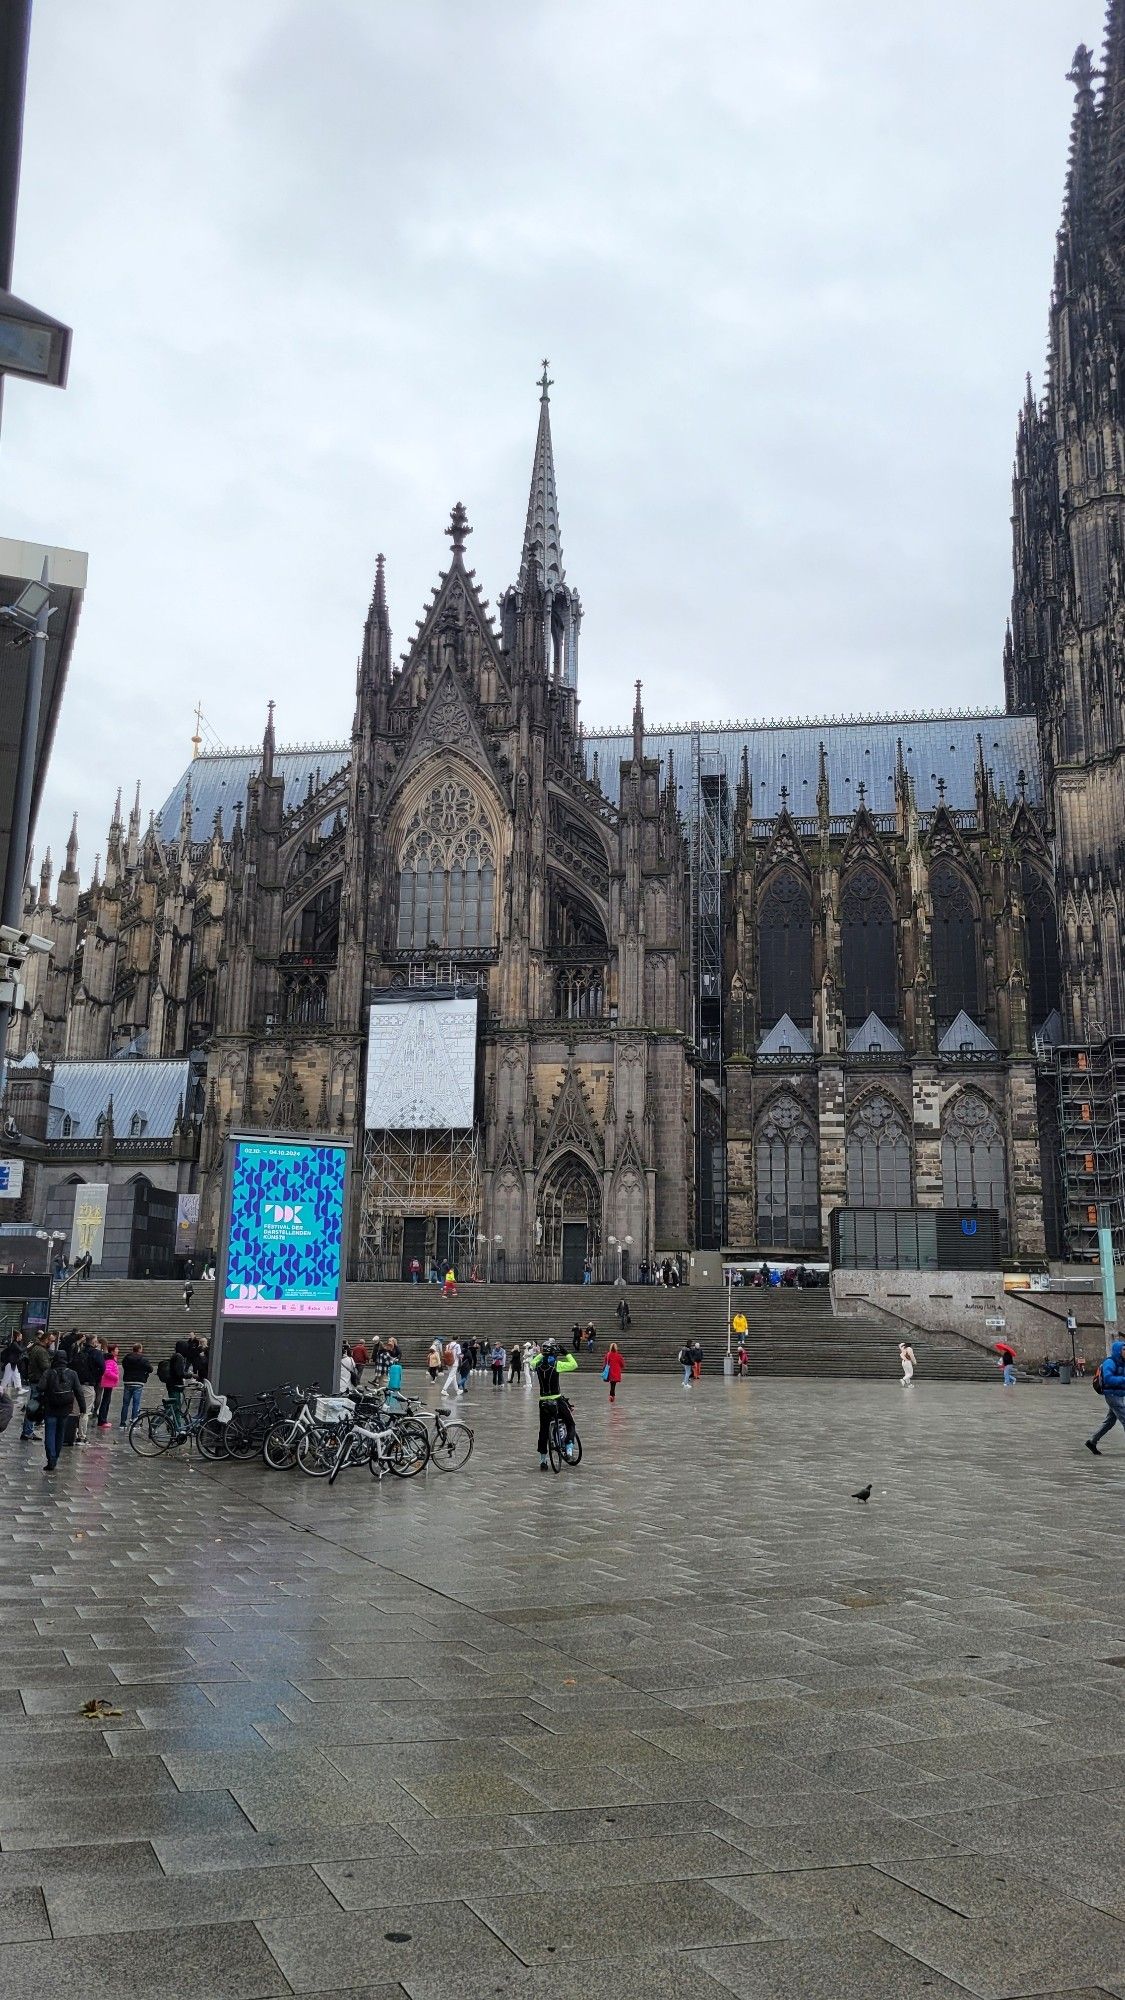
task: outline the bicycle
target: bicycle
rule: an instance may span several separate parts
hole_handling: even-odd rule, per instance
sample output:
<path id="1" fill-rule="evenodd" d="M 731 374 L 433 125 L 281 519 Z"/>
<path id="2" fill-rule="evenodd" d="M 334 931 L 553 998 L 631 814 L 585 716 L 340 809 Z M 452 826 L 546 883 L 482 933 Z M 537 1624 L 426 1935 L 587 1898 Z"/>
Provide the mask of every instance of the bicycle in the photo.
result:
<path id="1" fill-rule="evenodd" d="M 573 1469 L 580 1464 L 582 1456 L 582 1445 L 575 1426 L 572 1408 L 565 1398 L 560 1398 L 559 1408 L 551 1417 L 548 1424 L 547 1439 L 548 1459 L 552 1470 L 556 1475 L 564 1463 Z"/>
<path id="2" fill-rule="evenodd" d="M 227 1435 L 231 1414 L 226 1398 L 217 1396 L 208 1382 L 201 1385 L 198 1401 L 193 1409 L 184 1413 L 184 1428 L 179 1428 L 171 1401 L 166 1396 L 158 1409 L 140 1412 L 131 1422 L 127 1434 L 130 1447 L 141 1457 L 153 1457 L 192 1443 L 204 1458 L 214 1461 L 227 1457 Z"/>
<path id="3" fill-rule="evenodd" d="M 458 1417 L 448 1421 L 452 1416 L 451 1408 L 443 1405 L 436 1410 L 431 1410 L 422 1405 L 419 1398 L 407 1397 L 406 1402 L 411 1416 L 420 1422 L 433 1425 L 434 1435 L 429 1440 L 429 1458 L 441 1471 L 463 1469 L 473 1451 L 475 1439 L 474 1431 Z"/>
<path id="4" fill-rule="evenodd" d="M 381 1480 L 387 1470 L 400 1477 L 409 1477 L 423 1469 L 428 1457 L 428 1441 L 423 1427 L 419 1426 L 426 1444 L 426 1455 L 419 1457 L 416 1448 L 412 1451 L 410 1442 L 393 1422 L 384 1424 L 358 1421 L 345 1432 L 339 1443 L 334 1460 L 328 1473 L 329 1484 L 333 1484 L 341 1472 L 350 1464 L 367 1464 L 373 1477 Z"/>
<path id="5" fill-rule="evenodd" d="M 280 1420 L 291 1414 L 293 1399 L 302 1393 L 289 1384 L 278 1390 L 264 1392 L 251 1402 L 240 1404 L 235 1410 L 227 1427 L 227 1454 L 236 1461 L 246 1461 L 260 1454 L 268 1434 Z"/>

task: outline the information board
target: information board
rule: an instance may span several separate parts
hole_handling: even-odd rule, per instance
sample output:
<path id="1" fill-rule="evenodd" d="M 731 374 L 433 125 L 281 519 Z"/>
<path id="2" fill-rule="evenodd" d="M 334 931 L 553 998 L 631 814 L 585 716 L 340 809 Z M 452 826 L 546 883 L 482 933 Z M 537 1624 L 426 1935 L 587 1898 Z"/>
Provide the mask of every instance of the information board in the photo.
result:
<path id="1" fill-rule="evenodd" d="M 225 1318 L 336 1318 L 340 1305 L 348 1147 L 327 1142 L 298 1142 L 246 1137 L 233 1142 L 230 1190 L 230 1220 L 222 1312 Z"/>
<path id="2" fill-rule="evenodd" d="M 370 1006 L 365 1117 L 367 1130 L 466 1129 L 474 1123 L 477 1023 L 477 1000 L 473 998 L 407 999 Z"/>

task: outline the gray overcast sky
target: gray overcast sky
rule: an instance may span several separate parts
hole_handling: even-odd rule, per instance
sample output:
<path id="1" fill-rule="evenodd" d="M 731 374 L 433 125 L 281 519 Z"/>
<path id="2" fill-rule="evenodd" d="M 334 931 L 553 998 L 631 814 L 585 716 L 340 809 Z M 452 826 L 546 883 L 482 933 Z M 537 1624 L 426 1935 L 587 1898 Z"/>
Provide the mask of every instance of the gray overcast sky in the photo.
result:
<path id="1" fill-rule="evenodd" d="M 579 685 L 587 724 L 627 720 L 638 675 L 651 722 L 998 703 L 1009 574 L 1010 455 L 1025 369 L 1040 379 L 1072 93 L 1064 77 L 1079 39 L 1100 48 L 1104 0 L 770 0 L 477 0 L 36 0 L 15 288 L 75 327 L 69 390 L 8 387 L 0 461 L 0 531 L 89 549 L 90 584 L 38 839 L 59 848 L 77 805 L 84 875 L 103 839 L 115 787 L 141 778 L 146 817 L 187 761 L 197 699 L 221 742 L 258 741 L 271 695 L 282 741 L 346 735 L 375 551 L 385 549 L 396 650 L 405 645 L 448 552 L 442 530 L 459 496 L 475 526 L 471 557 L 493 603 L 516 569 L 534 438 L 539 357 L 550 355 L 565 559 L 586 606 Z"/>

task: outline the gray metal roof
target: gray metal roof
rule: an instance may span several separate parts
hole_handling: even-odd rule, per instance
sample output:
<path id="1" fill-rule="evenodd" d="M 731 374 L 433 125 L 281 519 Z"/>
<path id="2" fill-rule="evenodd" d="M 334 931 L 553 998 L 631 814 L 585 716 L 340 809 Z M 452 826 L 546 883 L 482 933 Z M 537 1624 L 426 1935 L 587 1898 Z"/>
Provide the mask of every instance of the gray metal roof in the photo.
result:
<path id="1" fill-rule="evenodd" d="M 158 812 L 157 821 L 162 838 L 167 841 L 177 837 L 187 782 L 192 784 L 192 840 L 201 841 L 210 838 L 216 811 L 221 810 L 224 838 L 229 838 L 233 829 L 235 804 L 240 801 L 245 808 L 250 781 L 261 772 L 261 749 L 201 753 L 184 771 Z M 287 812 L 299 805 L 306 795 L 310 776 L 315 790 L 347 764 L 351 746 L 337 742 L 277 750 L 274 762 L 275 773 L 285 780 L 284 807 Z"/>
<path id="2" fill-rule="evenodd" d="M 945 781 L 944 803 L 957 810 L 974 809 L 978 735 L 996 783 L 1015 799 L 1021 769 L 1026 777 L 1028 802 L 1038 806 L 1044 797 L 1038 739 L 1034 717 L 985 711 L 971 714 L 674 725 L 645 731 L 645 752 L 665 762 L 671 750 L 683 811 L 688 812 L 693 739 L 697 736 L 704 775 L 724 772 L 732 790 L 737 783 L 743 746 L 747 748 L 756 817 L 773 817 L 779 811 L 781 786 L 787 787 L 790 813 L 810 817 L 816 810 L 819 746 L 825 745 L 832 814 L 848 815 L 859 802 L 858 784 L 866 784 L 865 801 L 872 812 L 894 811 L 894 774 L 899 740 L 921 811 L 939 804 L 938 780 Z M 186 784 L 191 779 L 194 841 L 209 838 L 216 810 L 222 810 L 224 838 L 233 830 L 235 802 L 245 802 L 250 781 L 261 769 L 260 749 L 203 753 L 186 768 L 156 816 L 164 839 L 177 835 Z M 285 779 L 285 810 L 292 810 L 306 796 L 310 775 L 316 788 L 348 764 L 350 746 L 341 742 L 277 750 L 274 769 Z M 632 731 L 590 731 L 585 734 L 587 768 L 592 772 L 595 754 L 602 789 L 614 802 L 619 798 L 621 761 L 632 756 Z"/>
<path id="3" fill-rule="evenodd" d="M 112 1096 L 114 1132 L 119 1139 L 129 1137 L 134 1116 L 144 1119 L 143 1136 L 151 1140 L 172 1138 L 178 1110 L 187 1103 L 190 1066 L 188 1060 L 124 1059 L 119 1060 L 56 1062 L 51 1083 L 46 1136 L 51 1140 L 65 1137 L 86 1138 L 96 1135 L 99 1117 L 106 1117 Z M 63 1131 L 66 1117 L 71 1120 L 69 1131 Z"/>
<path id="4" fill-rule="evenodd" d="M 698 735 L 703 775 L 724 772 L 732 790 L 737 783 L 743 746 L 748 752 L 754 816 L 774 817 L 780 809 L 781 786 L 788 788 L 788 810 L 795 816 L 811 816 L 816 810 L 819 745 L 825 746 L 832 814 L 847 815 L 858 805 L 860 781 L 866 785 L 865 802 L 872 812 L 893 812 L 897 744 L 901 740 L 906 767 L 913 778 L 918 809 L 928 811 L 939 803 L 937 780 L 944 780 L 946 805 L 970 811 L 976 805 L 975 780 L 978 734 L 986 763 L 1011 799 L 1016 797 L 1020 770 L 1026 774 L 1028 802 L 1042 803 L 1042 776 L 1035 720 L 1032 716 L 986 712 L 977 714 L 734 723 L 725 726 L 685 725 L 645 731 L 645 754 L 666 760 L 671 750 L 683 811 L 689 804 L 693 737 Z M 596 752 L 601 789 L 615 802 L 619 796 L 621 760 L 632 757 L 632 733 L 591 731 L 585 733 L 587 767 L 591 772 Z"/>

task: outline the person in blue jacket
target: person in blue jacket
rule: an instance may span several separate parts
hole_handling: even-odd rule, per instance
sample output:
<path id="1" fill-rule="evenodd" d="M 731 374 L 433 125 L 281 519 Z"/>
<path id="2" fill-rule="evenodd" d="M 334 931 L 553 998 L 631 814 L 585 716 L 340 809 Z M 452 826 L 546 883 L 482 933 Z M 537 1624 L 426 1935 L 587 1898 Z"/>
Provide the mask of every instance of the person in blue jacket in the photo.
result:
<path id="1" fill-rule="evenodd" d="M 1099 1455 L 1098 1441 L 1110 1431 L 1116 1423 L 1125 1428 L 1125 1341 L 1118 1339 L 1112 1343 L 1109 1356 L 1101 1363 L 1101 1382 L 1107 1410 L 1104 1422 L 1086 1441 L 1086 1447 L 1094 1454 Z"/>

